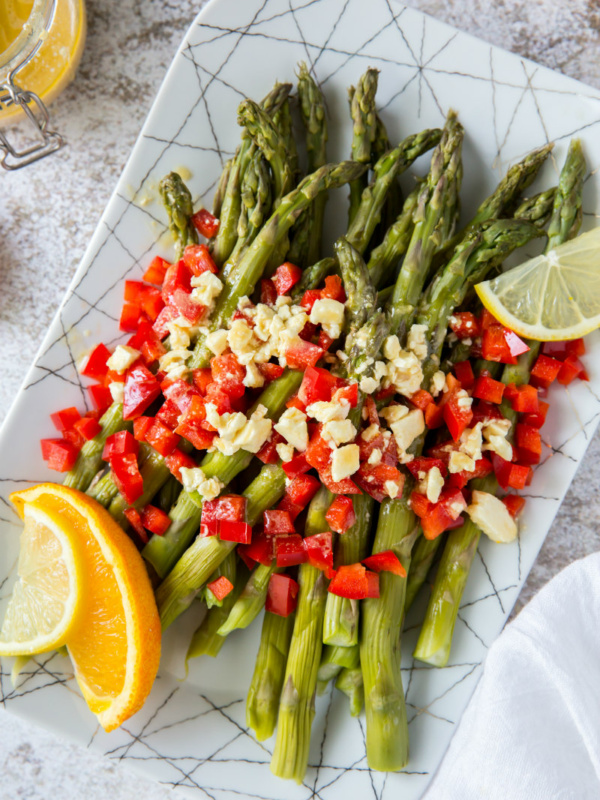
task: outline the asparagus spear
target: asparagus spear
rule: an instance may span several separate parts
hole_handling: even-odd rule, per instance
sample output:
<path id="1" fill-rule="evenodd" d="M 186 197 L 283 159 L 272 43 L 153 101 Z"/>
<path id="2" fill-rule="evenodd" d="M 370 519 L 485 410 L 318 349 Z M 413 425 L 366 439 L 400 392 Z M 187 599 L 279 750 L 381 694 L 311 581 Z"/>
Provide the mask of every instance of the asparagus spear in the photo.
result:
<path id="1" fill-rule="evenodd" d="M 236 584 L 237 564 L 237 554 L 233 550 L 227 556 L 218 566 L 214 571 L 209 578 L 203 593 L 203 598 L 209 610 L 214 607 L 222 607 L 223 600 L 218 600 L 208 585 L 223 576 L 227 578 L 232 584 Z"/>
<path id="2" fill-rule="evenodd" d="M 267 162 L 261 152 L 257 150 L 243 178 L 240 192 L 241 200 L 241 210 L 237 225 L 237 241 L 230 257 L 230 262 L 235 262 L 256 237 L 264 221 L 270 215 L 272 204 L 272 194 L 271 179 Z M 232 267 L 229 262 L 227 268 L 223 270 L 223 278 Z"/>
<path id="3" fill-rule="evenodd" d="M 541 227 L 545 227 L 552 213 L 557 187 L 552 188 L 539 193 L 530 198 L 524 199 L 520 205 L 516 208 L 513 216 L 517 219 L 524 219 L 533 222 Z"/>
<path id="4" fill-rule="evenodd" d="M 411 558 L 410 570 L 408 575 L 405 600 L 405 614 L 409 610 L 421 587 L 424 583 L 431 567 L 440 544 L 439 537 L 435 539 L 431 540 L 421 536 L 414 547 Z"/>
<path id="5" fill-rule="evenodd" d="M 367 493 L 354 496 L 353 503 L 356 521 L 344 534 L 338 537 L 335 554 L 335 567 L 359 562 L 369 554 L 369 537 L 374 507 L 374 500 Z M 323 640 L 325 644 L 349 647 L 358 644 L 359 603 L 355 600 L 351 600 L 328 593 L 324 621 Z"/>
<path id="6" fill-rule="evenodd" d="M 376 309 L 377 299 L 377 293 L 373 285 L 366 265 L 361 255 L 348 241 L 345 237 L 340 237 L 333 246 L 338 261 L 347 298 L 346 302 L 344 331 L 348 339 L 354 336 Z"/>
<path id="7" fill-rule="evenodd" d="M 364 705 L 364 684 L 362 671 L 360 666 L 353 669 L 343 668 L 336 680 L 335 687 L 347 695 L 350 702 L 350 712 L 351 716 L 355 717 L 359 716 L 363 709 Z"/>
<path id="8" fill-rule="evenodd" d="M 197 232 L 191 220 L 193 213 L 193 206 L 191 193 L 177 172 L 171 172 L 160 181 L 159 192 L 169 217 L 169 228 L 176 243 L 178 256 L 180 259 L 186 246 L 198 242 Z"/>
<path id="9" fill-rule="evenodd" d="M 293 303 L 298 303 L 306 290 L 316 288 L 323 282 L 324 278 L 336 268 L 337 264 L 337 259 L 330 257 L 326 257 L 304 270 L 301 279 L 292 289 L 291 295 Z"/>
<path id="10" fill-rule="evenodd" d="M 318 678 L 317 691 L 319 695 L 323 694 L 330 682 L 336 678 L 344 668 L 353 669 L 360 666 L 360 657 L 358 644 L 353 646 L 339 646 L 325 645 L 322 650 L 321 662 L 319 668 L 317 678 Z"/>
<path id="11" fill-rule="evenodd" d="M 210 608 L 201 624 L 194 634 L 190 643 L 186 657 L 186 663 L 189 659 L 205 655 L 217 657 L 226 639 L 218 634 L 218 629 L 227 616 L 234 603 L 241 592 L 248 575 L 248 571 L 244 563 L 240 560 L 237 565 L 236 579 L 232 590 L 223 600 L 221 606 L 215 605 Z M 231 555 L 235 556 L 233 550 Z"/>
<path id="12" fill-rule="evenodd" d="M 281 694 L 295 618 L 293 613 L 285 617 L 265 612 L 255 667 L 246 702 L 246 719 L 248 727 L 253 729 L 258 740 L 262 741 L 272 736 L 275 728 Z"/>
<path id="13" fill-rule="evenodd" d="M 175 506 L 169 514 L 172 521 L 170 527 L 164 536 L 153 536 L 143 551 L 144 558 L 150 562 L 160 577 L 165 577 L 178 559 L 182 556 L 198 529 L 201 515 L 202 499 L 197 492 L 182 491 Z M 253 457 L 252 453 L 242 450 L 231 456 L 226 456 L 217 451 L 205 455 L 200 466 L 207 477 L 217 477 L 226 485 L 237 475 L 248 467 Z M 302 372 L 288 371 L 278 379 L 272 382 L 261 394 L 255 405 L 262 404 L 267 410 L 267 415 L 271 418 L 277 418 L 283 410 L 286 401 L 298 388 L 302 379 Z M 273 474 L 279 479 L 279 471 Z"/>
<path id="14" fill-rule="evenodd" d="M 285 672 L 279 707 L 276 742 L 271 763 L 271 771 L 278 777 L 294 779 L 298 783 L 302 782 L 307 768 L 312 720 L 315 712 L 314 701 L 317 683 L 317 675 L 321 658 L 323 617 L 327 593 L 327 581 L 323 572 L 307 562 L 300 566 L 298 575 L 299 591 L 293 632 Z M 325 515 L 334 496 L 322 486 L 310 502 L 305 527 L 305 534 L 310 535 L 329 530 Z"/>
<path id="15" fill-rule="evenodd" d="M 233 163 L 233 159 L 229 159 L 225 164 L 218 183 L 213 200 L 213 215 L 216 217 L 220 217 L 223 203 Z"/>
<path id="16" fill-rule="evenodd" d="M 375 103 L 379 70 L 369 68 L 360 78 L 356 87 L 351 87 L 349 91 L 350 112 L 353 123 L 353 135 L 351 152 L 353 160 L 363 164 L 369 164 L 371 159 L 371 151 L 377 128 L 377 119 Z M 358 209 L 362 192 L 367 184 L 367 178 L 363 175 L 350 183 L 349 225 L 353 221 Z"/>
<path id="17" fill-rule="evenodd" d="M 382 211 L 382 217 L 377 229 L 374 234 L 373 239 L 377 242 L 382 242 L 386 232 L 400 214 L 403 206 L 403 195 L 399 182 L 396 180 L 391 186 Z M 371 150 L 371 160 L 374 164 L 384 155 L 392 149 L 386 127 L 378 113 L 376 119 L 376 131 Z"/>
<path id="18" fill-rule="evenodd" d="M 451 532 L 448 536 L 415 652 L 415 657 L 436 665 L 445 665 L 449 657 L 456 618 L 470 569 L 482 531 L 469 519 L 461 528 Z M 582 188 L 585 171 L 585 160 L 578 140 L 571 143 L 559 180 L 550 226 L 547 250 L 568 239 L 579 228 Z M 505 367 L 502 376 L 502 382 L 526 383 L 539 349 L 539 342 L 529 342 L 530 350 L 519 358 L 518 365 Z M 516 419 L 516 413 L 506 403 L 502 405 L 504 414 L 514 423 Z M 494 477 L 490 476 L 484 491 L 497 492 L 497 484 Z"/>
<path id="19" fill-rule="evenodd" d="M 435 251 L 442 242 L 443 219 L 447 211 L 448 204 L 455 193 L 454 182 L 460 182 L 461 168 L 461 149 L 464 132 L 454 113 L 450 111 L 440 142 L 433 153 L 430 171 L 419 196 L 418 205 L 413 217 L 414 227 L 409 247 L 391 299 L 386 307 L 391 330 L 398 333 L 403 339 L 411 324 L 415 309 Z"/>
<path id="20" fill-rule="evenodd" d="M 167 627 L 184 611 L 189 607 L 212 573 L 229 553 L 234 549 L 235 543 L 221 540 L 217 537 L 197 537 L 181 557 L 166 579 L 161 583 L 156 592 L 156 598 L 163 628 Z M 281 468 L 274 465 L 265 465 L 258 475 L 242 493 L 247 500 L 246 518 L 249 525 L 255 525 L 265 510 L 272 507 L 282 497 L 285 490 L 285 474 Z M 199 517 L 194 526 L 194 530 L 198 528 Z"/>
<path id="21" fill-rule="evenodd" d="M 259 564 L 254 570 L 230 613 L 219 629 L 219 635 L 225 637 L 234 630 L 247 627 L 258 615 L 264 606 L 271 576 L 277 572 L 281 572 L 282 568 L 277 568 L 274 562 L 268 566 Z"/>

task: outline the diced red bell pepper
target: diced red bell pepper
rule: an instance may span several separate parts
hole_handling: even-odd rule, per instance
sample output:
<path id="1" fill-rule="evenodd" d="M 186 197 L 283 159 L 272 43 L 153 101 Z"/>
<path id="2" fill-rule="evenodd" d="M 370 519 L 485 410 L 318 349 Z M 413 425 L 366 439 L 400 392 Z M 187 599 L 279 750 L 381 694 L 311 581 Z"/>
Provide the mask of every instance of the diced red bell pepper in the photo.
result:
<path id="1" fill-rule="evenodd" d="M 154 534 L 160 536 L 164 535 L 170 526 L 171 520 L 167 513 L 161 509 L 149 504 L 140 510 L 141 520 L 144 527 Z"/>
<path id="2" fill-rule="evenodd" d="M 222 522 L 241 523 L 246 521 L 246 498 L 238 495 L 224 495 L 209 501 L 203 503 L 201 520 L 200 533 L 201 536 L 220 534 L 220 527 Z M 230 541 L 238 541 L 236 538 Z"/>
<path id="3" fill-rule="evenodd" d="M 490 327 L 494 325 L 502 325 L 488 310 L 484 308 L 481 313 L 479 320 L 479 325 L 482 332 L 486 330 Z"/>
<path id="4" fill-rule="evenodd" d="M 505 396 L 511 403 L 513 410 L 522 413 L 534 413 L 538 411 L 539 407 L 538 394 L 538 390 L 534 387 L 528 384 L 517 386 L 510 384 L 505 388 Z"/>
<path id="5" fill-rule="evenodd" d="M 532 386 L 539 387 L 548 388 L 551 384 L 558 376 L 561 370 L 562 364 L 559 360 L 555 359 L 543 354 L 538 356 L 535 364 L 530 373 L 530 382 Z"/>
<path id="6" fill-rule="evenodd" d="M 488 375 L 480 375 L 476 381 L 473 390 L 473 397 L 477 398 L 490 403 L 495 404 L 501 404 L 505 389 L 505 384 L 500 381 L 495 380 Z"/>
<path id="7" fill-rule="evenodd" d="M 175 433 L 187 439 L 196 449 L 201 450 L 208 449 L 212 444 L 217 432 L 207 430 L 205 421 L 206 415 L 204 404 L 201 397 L 194 397 L 189 408 L 179 419 L 179 423 L 175 429 Z"/>
<path id="8" fill-rule="evenodd" d="M 443 407 L 443 417 L 446 424 L 454 441 L 458 441 L 461 435 L 471 422 L 473 417 L 473 412 L 470 405 L 462 405 L 463 397 L 459 397 L 458 392 L 452 390 L 448 395 L 447 399 Z"/>
<path id="9" fill-rule="evenodd" d="M 277 379 L 283 375 L 284 369 L 281 365 L 272 363 L 266 363 L 258 365 L 259 372 L 262 374 L 267 384 Z"/>
<path id="10" fill-rule="evenodd" d="M 113 454 L 110 461 L 112 476 L 120 492 L 128 504 L 132 504 L 143 494 L 143 480 L 139 470 L 136 453 Z"/>
<path id="11" fill-rule="evenodd" d="M 140 309 L 138 305 L 125 302 L 122 308 L 119 323 L 119 329 L 126 332 L 135 332 L 138 326 L 140 315 Z"/>
<path id="12" fill-rule="evenodd" d="M 181 412 L 178 406 L 174 400 L 167 398 L 157 413 L 155 418 L 159 420 L 171 430 L 173 430 L 177 427 L 179 418 L 181 414 Z"/>
<path id="13" fill-rule="evenodd" d="M 107 362 L 111 354 L 104 344 L 98 344 L 89 355 L 81 371 L 81 374 L 99 382 L 103 382 L 108 370 Z"/>
<path id="14" fill-rule="evenodd" d="M 443 477 L 445 477 L 447 473 L 447 466 L 443 459 L 420 456 L 418 456 L 406 465 L 406 467 L 415 479 L 419 480 L 419 473 L 423 472 L 427 473 L 434 467 L 438 468 Z"/>
<path id="15" fill-rule="evenodd" d="M 306 404 L 299 398 L 297 394 L 289 398 L 286 402 L 286 408 L 296 408 L 301 411 L 306 412 Z"/>
<path id="16" fill-rule="evenodd" d="M 558 377 L 558 382 L 563 385 L 568 385 L 576 378 L 586 381 L 590 380 L 586 371 L 580 360 L 575 355 L 569 355 L 562 364 Z"/>
<path id="17" fill-rule="evenodd" d="M 206 309 L 205 307 L 192 298 L 190 294 L 181 289 L 177 289 L 170 295 L 170 302 L 172 306 L 176 308 L 180 315 L 190 322 L 192 325 L 196 325 L 202 318 Z"/>
<path id="18" fill-rule="evenodd" d="M 289 262 L 283 262 L 275 271 L 272 280 L 276 288 L 277 294 L 281 296 L 286 295 L 289 291 L 300 279 L 302 275 L 302 270 L 297 266 Z"/>
<path id="19" fill-rule="evenodd" d="M 392 385 L 384 389 L 381 389 L 375 393 L 374 397 L 377 402 L 387 400 L 394 396 L 396 392 L 395 386 Z"/>
<path id="20" fill-rule="evenodd" d="M 425 424 L 428 429 L 432 430 L 441 427 L 444 421 L 444 415 L 443 406 L 431 403 L 425 408 L 424 412 Z"/>
<path id="21" fill-rule="evenodd" d="M 319 488 L 320 484 L 317 478 L 311 475 L 297 474 L 288 484 L 286 490 L 286 494 L 290 499 L 294 505 L 304 508 L 308 504 Z"/>
<path id="22" fill-rule="evenodd" d="M 160 419 L 156 418 L 152 426 L 146 432 L 146 440 L 158 453 L 164 457 L 171 455 L 179 444 L 181 437 L 164 424 Z"/>
<path id="23" fill-rule="evenodd" d="M 539 429 L 544 425 L 546 417 L 549 407 L 549 403 L 539 400 L 539 407 L 538 411 L 525 414 L 522 421 L 526 424 Z"/>
<path id="24" fill-rule="evenodd" d="M 293 478 L 307 472 L 311 469 L 311 465 L 306 460 L 305 453 L 300 453 L 296 455 L 289 461 L 283 464 L 283 469 L 288 478 Z"/>
<path id="25" fill-rule="evenodd" d="M 333 400 L 340 403 L 343 399 L 349 403 L 351 408 L 355 408 L 358 402 L 358 383 L 354 382 L 344 386 L 340 387 L 336 389 L 333 395 Z"/>
<path id="26" fill-rule="evenodd" d="M 319 325 L 307 321 L 302 329 L 298 334 L 301 339 L 308 342 L 311 342 L 316 334 L 317 329 Z"/>
<path id="27" fill-rule="evenodd" d="M 74 428 L 72 428 L 63 432 L 63 438 L 75 445 L 80 450 L 85 442 L 84 437 Z"/>
<path id="28" fill-rule="evenodd" d="M 168 323 L 178 318 L 179 317 L 179 313 L 177 309 L 171 306 L 165 306 L 161 311 L 153 324 L 153 330 L 161 341 L 169 335 Z"/>
<path id="29" fill-rule="evenodd" d="M 213 380 L 232 398 L 238 398 L 243 396 L 246 388 L 243 383 L 246 373 L 246 369 L 238 361 L 236 357 L 233 353 L 224 353 L 211 359 L 211 369 Z"/>
<path id="30" fill-rule="evenodd" d="M 134 438 L 138 441 L 145 441 L 146 432 L 151 428 L 154 423 L 154 417 L 146 416 L 142 416 L 135 419 L 133 425 L 133 432 Z"/>
<path id="31" fill-rule="evenodd" d="M 271 279 L 262 279 L 260 283 L 260 303 L 267 305 L 275 305 L 277 298 L 277 292 L 275 285 Z"/>
<path id="32" fill-rule="evenodd" d="M 456 520 L 467 505 L 464 497 L 459 489 L 451 488 L 443 491 L 438 502 L 434 504 L 430 504 L 430 507 L 422 518 L 421 523 L 425 538 L 430 539 L 434 539 L 447 529 Z"/>
<path id="33" fill-rule="evenodd" d="M 524 507 L 526 502 L 525 498 L 512 494 L 507 494 L 502 500 L 510 514 L 514 519 L 520 514 Z"/>
<path id="34" fill-rule="evenodd" d="M 93 404 L 99 412 L 104 413 L 113 403 L 112 395 L 108 387 L 103 386 L 96 384 L 89 387 L 88 388 Z"/>
<path id="35" fill-rule="evenodd" d="M 491 462 L 485 456 L 475 462 L 475 469 L 471 471 L 464 470 L 459 472 L 450 474 L 448 480 L 448 487 L 453 487 L 461 489 L 465 487 L 473 479 L 486 477 L 492 472 L 493 468 Z"/>
<path id="36" fill-rule="evenodd" d="M 320 472 L 329 467 L 332 457 L 332 450 L 329 444 L 321 435 L 322 426 L 320 423 L 315 433 L 310 439 L 308 447 L 304 454 L 304 456 L 308 464 L 316 469 Z"/>
<path id="37" fill-rule="evenodd" d="M 313 535 L 304 538 L 304 545 L 308 558 L 309 563 L 316 568 L 326 572 L 328 575 L 333 569 L 333 551 L 332 536 L 331 532 L 325 532 Z"/>
<path id="38" fill-rule="evenodd" d="M 97 419 L 86 415 L 75 423 L 74 428 L 86 441 L 93 439 L 97 434 L 101 432 L 102 428 Z"/>
<path id="39" fill-rule="evenodd" d="M 300 303 L 301 306 L 306 309 L 309 314 L 313 306 L 316 301 L 322 298 L 321 291 L 319 290 L 307 290 L 304 294 Z"/>
<path id="40" fill-rule="evenodd" d="M 378 573 L 383 571 L 390 572 L 400 577 L 406 577 L 407 573 L 396 554 L 391 550 L 386 550 L 363 559 L 362 563 L 369 569 Z"/>
<path id="41" fill-rule="evenodd" d="M 75 407 L 70 407 L 49 415 L 52 421 L 57 430 L 61 432 L 72 429 L 77 421 L 81 419 L 81 415 Z"/>
<path id="42" fill-rule="evenodd" d="M 292 520 L 295 520 L 298 516 L 303 510 L 302 506 L 293 502 L 289 495 L 286 493 L 277 506 L 277 510 L 281 510 L 285 511 L 289 513 Z"/>
<path id="43" fill-rule="evenodd" d="M 148 537 L 141 518 L 140 512 L 134 508 L 129 508 L 124 510 L 124 515 L 132 527 L 145 545 L 148 541 Z"/>
<path id="44" fill-rule="evenodd" d="M 330 275 L 325 278 L 324 284 L 324 288 L 320 290 L 321 298 L 327 298 L 339 301 L 339 302 L 343 303 L 347 300 L 341 277 L 337 275 Z"/>
<path id="45" fill-rule="evenodd" d="M 272 509 L 263 512 L 264 530 L 267 535 L 274 535 L 291 534 L 295 533 L 294 525 L 288 512 L 279 510 Z"/>
<path id="46" fill-rule="evenodd" d="M 455 312 L 448 323 L 453 333 L 460 339 L 471 338 L 475 338 L 480 335 L 481 329 L 478 321 L 474 314 L 470 312 Z"/>
<path id="47" fill-rule="evenodd" d="M 220 222 L 218 218 L 216 217 L 206 209 L 203 208 L 193 214 L 191 218 L 191 222 L 199 233 L 206 238 L 209 239 L 213 238 L 218 232 Z"/>
<path id="48" fill-rule="evenodd" d="M 275 431 L 272 431 L 270 438 L 267 440 L 256 454 L 256 457 L 265 464 L 274 464 L 279 462 L 279 456 L 277 452 L 277 444 L 285 443 L 285 439 L 280 434 Z"/>
<path id="49" fill-rule="evenodd" d="M 174 452 L 165 458 L 165 463 L 170 472 L 181 482 L 182 482 L 180 471 L 181 467 L 190 469 L 197 466 L 197 465 L 193 458 L 179 449 L 177 447 Z"/>
<path id="50" fill-rule="evenodd" d="M 189 384 L 184 380 L 179 379 L 166 384 L 166 382 L 161 383 L 161 388 L 165 397 L 174 403 L 181 413 L 188 411 L 194 398 L 200 398 L 201 394 L 196 387 Z"/>
<path id="51" fill-rule="evenodd" d="M 102 457 L 105 460 L 109 460 L 115 455 L 121 455 L 131 453 L 137 456 L 139 449 L 139 443 L 129 431 L 123 430 L 110 435 L 106 440 L 103 450 Z"/>
<path id="52" fill-rule="evenodd" d="M 379 598 L 380 594 L 380 590 L 379 586 L 380 582 L 380 577 L 378 573 L 367 570 L 366 572 L 367 584 L 367 598 L 371 598 L 375 599 Z"/>
<path id="53" fill-rule="evenodd" d="M 410 496 L 410 505 L 415 515 L 422 519 L 425 517 L 430 510 L 433 504 L 429 502 L 425 494 L 417 491 L 413 490 Z"/>
<path id="54" fill-rule="evenodd" d="M 325 518 L 332 530 L 342 534 L 355 524 L 356 518 L 352 498 L 343 496 L 337 496 L 330 506 L 325 516 Z"/>
<path id="55" fill-rule="evenodd" d="M 170 265 L 166 260 L 159 256 L 155 256 L 143 276 L 143 280 L 151 284 L 162 285 L 166 272 Z"/>
<path id="56" fill-rule="evenodd" d="M 530 348 L 514 331 L 505 328 L 505 339 L 512 357 L 517 357 L 530 350 Z"/>
<path id="57" fill-rule="evenodd" d="M 192 272 L 182 259 L 168 267 L 166 272 L 162 288 L 162 296 L 165 302 L 169 304 L 174 291 L 181 290 L 188 295 L 191 290 L 191 284 Z"/>
<path id="58" fill-rule="evenodd" d="M 308 555 L 304 545 L 303 538 L 297 533 L 286 535 L 280 535 L 276 537 L 274 542 L 276 562 L 278 567 L 286 567 L 298 565 L 304 563 L 308 560 Z"/>
<path id="59" fill-rule="evenodd" d="M 500 325 L 492 325 L 483 332 L 481 350 L 482 348 L 482 357 L 487 360 L 507 364 L 516 364 L 516 357 L 512 355 L 510 348 L 505 335 L 507 329 Z"/>
<path id="60" fill-rule="evenodd" d="M 247 522 L 232 521 L 224 519 L 219 521 L 219 538 L 224 541 L 236 542 L 242 544 L 250 544 L 252 537 L 252 528 Z"/>
<path id="61" fill-rule="evenodd" d="M 234 585 L 226 576 L 222 575 L 220 577 L 207 584 L 207 588 L 212 592 L 217 601 L 221 601 L 234 589 Z"/>
<path id="62" fill-rule="evenodd" d="M 379 502 L 383 502 L 384 499 L 389 496 L 385 485 L 389 481 L 396 484 L 398 488 L 397 497 L 401 496 L 405 479 L 403 474 L 395 467 L 383 464 L 374 465 L 362 464 L 354 477 L 359 486 Z"/>
<path id="63" fill-rule="evenodd" d="M 305 371 L 298 393 L 299 400 L 305 404 L 305 407 L 319 401 L 330 401 L 337 386 L 336 378 L 327 370 L 311 366 Z"/>
<path id="64" fill-rule="evenodd" d="M 367 395 L 364 402 L 364 406 L 366 410 L 369 425 L 379 425 L 380 421 L 375 402 L 372 396 Z"/>
<path id="65" fill-rule="evenodd" d="M 141 415 L 148 407 L 161 393 L 160 385 L 153 374 L 144 365 L 137 365 L 129 369 L 126 374 L 124 391 L 123 418 L 129 420 Z"/>
<path id="66" fill-rule="evenodd" d="M 528 481 L 531 479 L 532 471 L 529 466 L 515 464 L 507 461 L 495 453 L 492 453 L 492 462 L 498 483 L 502 489 L 512 488 L 517 490 L 521 490 L 526 486 Z"/>
<path id="67" fill-rule="evenodd" d="M 454 372 L 462 387 L 467 390 L 472 389 L 476 384 L 476 382 L 471 363 L 468 359 L 464 361 L 458 362 L 454 365 Z"/>
<path id="68" fill-rule="evenodd" d="M 218 274 L 218 269 L 209 251 L 207 246 L 203 244 L 197 245 L 187 245 L 183 254 L 183 260 L 186 265 L 194 276 L 199 276 L 205 272 L 210 272 L 214 274 Z"/>
<path id="69" fill-rule="evenodd" d="M 72 443 L 64 439 L 55 438 L 57 439 L 41 439 L 42 458 L 46 461 L 50 469 L 61 472 L 67 472 L 76 464 L 79 448 Z"/>
<path id="70" fill-rule="evenodd" d="M 522 423 L 517 423 L 515 427 L 515 444 L 517 448 L 519 462 L 526 465 L 531 465 L 539 463 L 541 457 L 542 449 L 541 435 L 538 429 L 529 425 Z"/>
<path id="71" fill-rule="evenodd" d="M 317 363 L 323 356 L 325 352 L 323 349 L 309 342 L 301 340 L 293 344 L 286 350 L 285 355 L 287 365 L 292 369 L 296 369 L 305 370 L 309 367 L 315 367 Z"/>
<path id="72" fill-rule="evenodd" d="M 218 413 L 220 415 L 227 413 L 231 413 L 234 409 L 232 404 L 232 400 L 228 393 L 223 390 L 218 384 L 213 381 L 213 382 L 208 385 L 205 396 L 206 403 L 211 403 L 215 406 Z"/>
<path id="73" fill-rule="evenodd" d="M 200 368 L 192 371 L 192 377 L 194 385 L 200 392 L 203 396 L 205 394 L 208 386 L 212 381 L 212 372 L 210 368 Z"/>
<path id="74" fill-rule="evenodd" d="M 424 411 L 429 405 L 433 403 L 433 398 L 431 394 L 426 390 L 420 389 L 409 398 L 410 403 L 416 407 Z"/>
<path id="75" fill-rule="evenodd" d="M 544 342 L 542 346 L 542 353 L 562 361 L 571 355 L 578 357 L 585 354 L 586 350 L 584 340 L 580 338 L 575 340 L 550 342 Z"/>
<path id="76" fill-rule="evenodd" d="M 161 294 L 161 290 L 153 286 L 149 286 L 139 281 L 133 281 L 129 280 L 125 282 L 125 288 L 124 295 L 125 305 L 130 305 L 136 307 L 139 312 L 144 312 L 152 322 L 155 320 L 165 304 Z"/>
<path id="77" fill-rule="evenodd" d="M 140 348 L 144 362 L 148 366 L 159 360 L 167 352 L 166 348 L 162 343 L 156 334 L 152 331 L 153 336 L 144 341 Z"/>
<path id="78" fill-rule="evenodd" d="M 351 478 L 345 478 L 340 481 L 335 481 L 332 476 L 331 468 L 329 466 L 319 471 L 319 475 L 322 482 L 333 494 L 362 494 L 361 491 Z"/>
<path id="79" fill-rule="evenodd" d="M 355 563 L 357 564 L 345 565 L 339 567 L 329 585 L 328 591 L 333 594 L 350 599 L 354 599 L 358 600 L 367 598 L 369 594 L 369 582 L 366 574 L 367 571 L 363 564 Z"/>
<path id="80" fill-rule="evenodd" d="M 330 336 L 323 330 L 319 331 L 318 343 L 317 341 L 318 346 L 324 350 L 324 351 L 328 351 L 331 346 L 335 340 Z"/>
<path id="81" fill-rule="evenodd" d="M 274 556 L 274 538 L 265 534 L 260 528 L 253 532 L 251 543 L 247 545 L 239 545 L 237 551 L 242 558 L 250 560 L 251 563 L 255 562 L 267 566 L 271 566 Z"/>
<path id="82" fill-rule="evenodd" d="M 297 603 L 297 597 L 299 589 L 298 583 L 288 575 L 275 573 L 270 578 L 265 605 L 265 610 L 270 613 L 276 614 L 280 616 L 286 617 L 295 610 Z"/>

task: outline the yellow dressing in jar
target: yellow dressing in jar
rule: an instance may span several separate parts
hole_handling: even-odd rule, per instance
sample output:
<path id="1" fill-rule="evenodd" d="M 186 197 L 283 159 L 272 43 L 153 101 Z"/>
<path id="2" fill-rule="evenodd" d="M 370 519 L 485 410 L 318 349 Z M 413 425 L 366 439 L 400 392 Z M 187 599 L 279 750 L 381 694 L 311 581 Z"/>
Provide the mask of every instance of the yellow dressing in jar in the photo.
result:
<path id="1" fill-rule="evenodd" d="M 68 84 L 73 78 L 83 51 L 86 29 L 85 8 L 83 0 L 57 0 L 53 19 L 48 31 L 42 33 L 42 40 L 38 50 L 30 61 L 15 73 L 14 81 L 22 89 L 35 93 L 48 105 Z M 2 55 L 17 38 L 26 24 L 33 23 L 30 19 L 35 0 L 0 0 L 0 64 L 2 60 Z M 11 105 L 0 105 L 0 127 L 16 121 L 24 114 L 19 108 Z"/>

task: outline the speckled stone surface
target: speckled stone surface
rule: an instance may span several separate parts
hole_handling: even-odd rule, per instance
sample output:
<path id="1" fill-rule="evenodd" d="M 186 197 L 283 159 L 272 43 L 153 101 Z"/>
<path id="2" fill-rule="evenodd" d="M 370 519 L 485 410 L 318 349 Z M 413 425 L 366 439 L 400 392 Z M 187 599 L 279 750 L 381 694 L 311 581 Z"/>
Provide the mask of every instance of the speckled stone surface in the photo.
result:
<path id="1" fill-rule="evenodd" d="M 189 23 L 204 3 L 185 0 L 88 0 L 89 29 L 87 45 L 76 80 L 53 106 L 55 126 L 70 140 L 68 149 L 17 174 L 0 173 L 0 339 L 4 372 L 0 387 L 0 420 L 5 416 L 101 214 L 167 68 Z M 600 12 L 595 0 L 506 0 L 494 4 L 484 0 L 406 0 L 407 4 L 487 40 L 600 88 Z M 137 777 L 114 762 L 101 759 L 5 714 L 0 714 L 0 799 L 48 800 L 63 797 L 163 800 L 175 793 Z M 595 437 L 518 601 L 517 612 L 539 588 L 568 563 L 600 548 L 596 521 L 600 516 L 600 437 Z"/>

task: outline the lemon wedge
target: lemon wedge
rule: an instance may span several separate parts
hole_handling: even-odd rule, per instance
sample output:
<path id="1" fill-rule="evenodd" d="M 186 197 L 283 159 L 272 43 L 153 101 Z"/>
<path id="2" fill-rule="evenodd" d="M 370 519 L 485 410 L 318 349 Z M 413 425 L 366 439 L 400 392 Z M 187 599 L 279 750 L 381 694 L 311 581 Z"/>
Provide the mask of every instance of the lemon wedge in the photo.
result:
<path id="1" fill-rule="evenodd" d="M 11 499 L 27 525 L 30 518 L 62 542 L 64 552 L 71 546 L 70 557 L 73 568 L 71 586 L 77 586 L 73 621 L 59 639 L 66 644 L 82 694 L 106 731 L 113 730 L 138 710 L 149 694 L 158 669 L 160 657 L 161 627 L 152 587 L 142 559 L 132 541 L 101 505 L 80 491 L 48 482 L 11 495 Z M 46 552 L 27 542 L 28 557 L 47 570 Z M 52 646 L 59 646 L 56 638 Z"/>
<path id="2" fill-rule="evenodd" d="M 600 327 L 600 226 L 490 280 L 477 284 L 475 289 L 485 308 L 504 325 L 523 337 L 540 341 L 559 341 L 579 338 Z"/>

